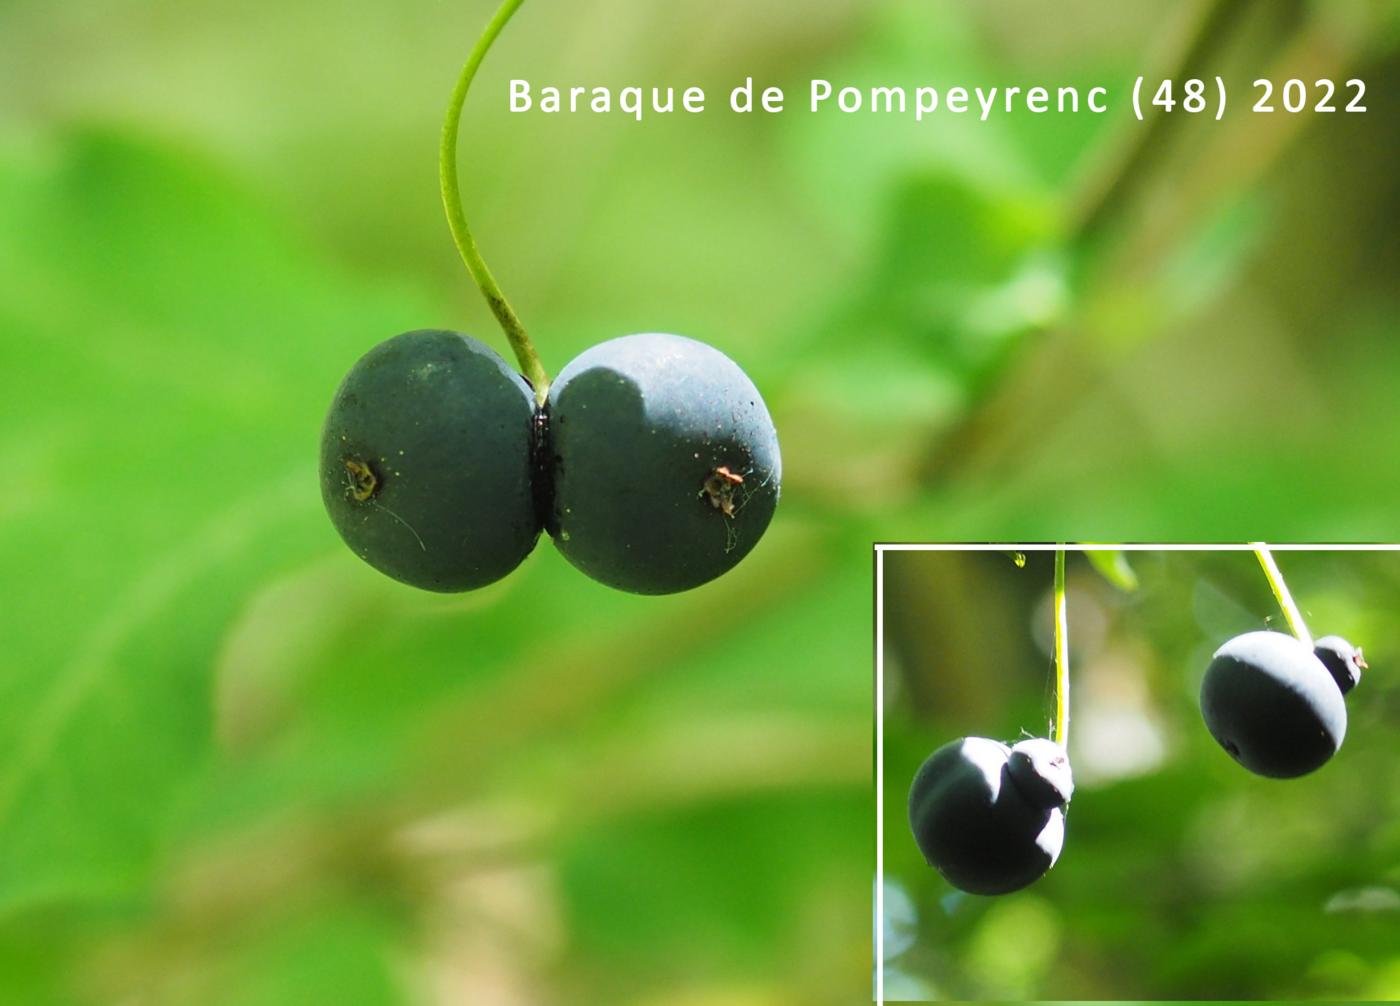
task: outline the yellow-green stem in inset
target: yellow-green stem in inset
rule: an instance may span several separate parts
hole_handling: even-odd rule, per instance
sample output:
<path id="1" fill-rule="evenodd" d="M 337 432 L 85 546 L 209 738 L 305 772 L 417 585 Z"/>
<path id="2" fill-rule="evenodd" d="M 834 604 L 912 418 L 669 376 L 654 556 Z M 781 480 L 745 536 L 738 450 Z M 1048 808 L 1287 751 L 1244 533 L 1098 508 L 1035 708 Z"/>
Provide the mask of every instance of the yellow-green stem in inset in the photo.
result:
<path id="1" fill-rule="evenodd" d="M 1054 581 L 1054 643 L 1056 711 L 1053 740 L 1062 747 L 1067 747 L 1069 733 L 1070 705 L 1069 693 L 1070 689 L 1067 612 L 1065 578 L 1066 549 L 1057 548 L 1055 552 Z"/>
<path id="2" fill-rule="evenodd" d="M 463 68 L 450 100 L 442 132 L 439 161 L 442 200 L 453 239 L 464 263 L 505 333 L 524 375 L 533 387 L 537 399 L 542 405 L 547 394 L 549 378 L 522 324 L 497 283 L 478 250 L 466 218 L 459 187 L 457 151 L 461 115 L 469 88 L 489 49 L 524 0 L 504 0 L 476 43 Z"/>
<path id="3" fill-rule="evenodd" d="M 1291 631 L 1309 649 L 1313 649 L 1313 640 L 1300 612 L 1268 547 L 1263 543 L 1255 543 L 1254 552 L 1260 564 Z"/>

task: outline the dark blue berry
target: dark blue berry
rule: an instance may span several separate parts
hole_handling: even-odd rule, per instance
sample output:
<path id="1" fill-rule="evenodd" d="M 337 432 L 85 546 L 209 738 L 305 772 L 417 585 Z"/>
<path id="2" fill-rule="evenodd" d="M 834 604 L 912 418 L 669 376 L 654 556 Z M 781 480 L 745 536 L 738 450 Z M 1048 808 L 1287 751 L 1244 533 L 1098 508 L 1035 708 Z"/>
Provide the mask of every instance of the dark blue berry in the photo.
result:
<path id="1" fill-rule="evenodd" d="M 433 591 L 463 591 L 491 583 L 513 570 L 533 548 L 541 529 L 532 493 L 532 445 L 535 405 L 530 387 L 494 351 L 478 341 L 450 331 L 424 330 L 405 333 L 380 343 L 355 364 L 336 393 L 321 436 L 320 479 L 324 504 L 340 536 L 364 561 L 402 582 Z"/>
<path id="2" fill-rule="evenodd" d="M 1281 778 L 1299 777 L 1320 767 L 1339 749 L 1345 736 L 1347 716 L 1342 690 L 1314 651 L 1289 634 L 1257 630 L 1230 639 L 1215 652 L 1202 681 L 1200 703 L 1206 725 L 1219 744 L 1244 767 L 1262 776 Z"/>
<path id="3" fill-rule="evenodd" d="M 973 894 L 1003 894 L 1029 885 L 1052 867 L 1060 855 L 1064 837 L 1064 808 L 1073 793 L 1072 773 L 1064 749 L 1048 739 L 1028 739 L 1011 746 L 986 738 L 968 737 L 945 744 L 928 757 L 914 777 L 909 798 L 909 819 L 914 838 L 926 860 L 953 886 Z"/>
<path id="4" fill-rule="evenodd" d="M 551 507 L 547 526 L 563 556 L 588 575 L 618 589 L 651 595 L 680 591 L 711 581 L 733 567 L 754 547 L 772 518 L 780 493 L 781 464 L 775 428 L 759 392 L 736 363 L 706 344 L 674 335 L 642 334 L 617 338 L 588 349 L 563 369 L 548 393 L 547 418 Z"/>
<path id="5" fill-rule="evenodd" d="M 1368 666 L 1364 659 L 1360 648 L 1355 647 L 1342 637 L 1331 635 L 1315 640 L 1314 653 L 1333 677 L 1343 694 L 1347 693 L 1359 683 L 1362 670 Z"/>

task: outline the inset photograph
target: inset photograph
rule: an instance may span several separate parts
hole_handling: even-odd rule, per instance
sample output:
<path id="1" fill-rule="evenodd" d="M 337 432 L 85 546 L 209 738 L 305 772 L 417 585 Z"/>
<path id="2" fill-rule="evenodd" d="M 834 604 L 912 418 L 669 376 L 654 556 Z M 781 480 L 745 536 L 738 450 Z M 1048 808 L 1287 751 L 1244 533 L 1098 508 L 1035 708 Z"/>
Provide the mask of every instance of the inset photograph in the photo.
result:
<path id="1" fill-rule="evenodd" d="M 874 974 L 876 1002 L 968 1000 L 1400 999 L 1400 684 L 1400 552 L 1392 547 L 1333 549 L 1255 544 L 1234 546 L 876 546 L 876 750 L 878 846 Z"/>

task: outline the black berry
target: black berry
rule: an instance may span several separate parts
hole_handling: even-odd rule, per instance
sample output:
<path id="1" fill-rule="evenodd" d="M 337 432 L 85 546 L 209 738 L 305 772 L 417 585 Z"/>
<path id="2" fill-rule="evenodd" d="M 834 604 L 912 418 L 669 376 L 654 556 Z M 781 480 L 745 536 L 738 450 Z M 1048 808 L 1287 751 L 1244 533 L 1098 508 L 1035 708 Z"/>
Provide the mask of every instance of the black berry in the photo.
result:
<path id="1" fill-rule="evenodd" d="M 1315 640 L 1314 653 L 1328 670 L 1344 695 L 1358 684 L 1361 676 L 1361 671 L 1368 666 L 1363 657 L 1361 649 L 1354 646 L 1340 636 L 1331 635 Z"/>
<path id="2" fill-rule="evenodd" d="M 533 548 L 541 529 L 532 494 L 532 448 L 535 402 L 529 385 L 486 345 L 456 332 L 426 330 L 404 333 L 379 344 L 355 364 L 336 393 L 321 436 L 320 475 L 323 500 L 334 525 L 347 544 L 367 562 L 388 575 L 413 586 L 436 591 L 463 591 L 491 583 L 513 570 Z"/>
<path id="3" fill-rule="evenodd" d="M 781 463 L 775 428 L 758 390 L 734 362 L 708 345 L 674 335 L 644 334 L 617 338 L 590 348 L 565 367 L 549 390 L 547 409 L 552 504 L 547 526 L 563 556 L 588 575 L 615 588 L 648 595 L 681 591 L 703 584 L 732 568 L 754 547 L 771 520 L 780 493 Z"/>
<path id="4" fill-rule="evenodd" d="M 1045 873 L 1058 860 L 1064 840 L 1064 808 L 1073 794 L 1072 774 L 1065 750 L 1048 739 L 1027 739 L 1011 746 L 979 736 L 956 740 L 937 749 L 921 766 L 912 783 L 909 800 L 909 818 L 914 837 L 926 860 L 952 885 L 973 894 L 1002 894 L 1027 886 Z"/>
<path id="5" fill-rule="evenodd" d="M 1209 731 L 1227 752 L 1249 771 L 1279 779 L 1300 776 L 1319 768 L 1339 749 L 1345 736 L 1347 715 L 1341 687 L 1320 658 L 1298 639 L 1283 633 L 1256 630 L 1230 639 L 1216 651 L 1206 671 L 1200 691 L 1201 710 Z"/>

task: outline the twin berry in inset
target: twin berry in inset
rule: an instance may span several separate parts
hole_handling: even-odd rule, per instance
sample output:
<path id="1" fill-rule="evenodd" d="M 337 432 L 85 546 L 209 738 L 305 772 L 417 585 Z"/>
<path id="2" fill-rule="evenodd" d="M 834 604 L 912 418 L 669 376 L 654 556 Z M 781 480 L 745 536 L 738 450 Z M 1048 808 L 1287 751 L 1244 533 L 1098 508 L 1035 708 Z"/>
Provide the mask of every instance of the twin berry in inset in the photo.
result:
<path id="1" fill-rule="evenodd" d="M 951 885 L 969 893 L 989 895 L 1007 893 L 1029 885 L 1050 869 L 1059 857 L 1064 841 L 1064 809 L 1073 794 L 1072 772 L 1064 748 L 1046 738 L 1029 738 L 1010 746 L 988 738 L 964 737 L 941 746 L 921 765 L 910 788 L 909 821 L 916 843 L 926 859 Z"/>
<path id="2" fill-rule="evenodd" d="M 1064 749 L 1050 740 L 1036 737 L 1010 745 L 982 737 L 965 737 L 941 746 L 921 765 L 911 785 L 908 810 L 912 833 L 927 862 L 955 887 L 969 893 L 989 895 L 1013 892 L 1035 881 L 1056 863 L 1064 841 L 1064 810 L 1073 793 L 1072 772 Z M 1290 779 L 1321 767 L 1340 748 L 1346 733 L 1347 714 L 1344 696 L 1357 684 L 1366 665 L 1361 650 L 1337 635 L 1319 638 L 1311 648 L 1291 634 L 1257 630 L 1230 639 L 1215 652 L 1203 678 L 1199 702 L 1205 724 L 1216 741 L 1243 767 L 1261 776 Z"/>
<path id="3" fill-rule="evenodd" d="M 515 569 L 546 530 L 569 561 L 596 580 L 625 591 L 658 595 L 699 586 L 729 570 L 751 550 L 768 525 L 780 496 L 781 462 L 774 426 L 758 390 L 734 361 L 703 343 L 670 334 L 629 335 L 591 347 L 563 369 L 539 405 L 531 386 L 488 346 L 458 333 L 425 329 L 399 335 L 376 346 L 353 367 L 336 394 L 324 427 L 320 460 L 322 496 L 333 523 L 345 542 L 366 562 L 402 582 L 434 591 L 464 591 L 491 583 Z"/>

